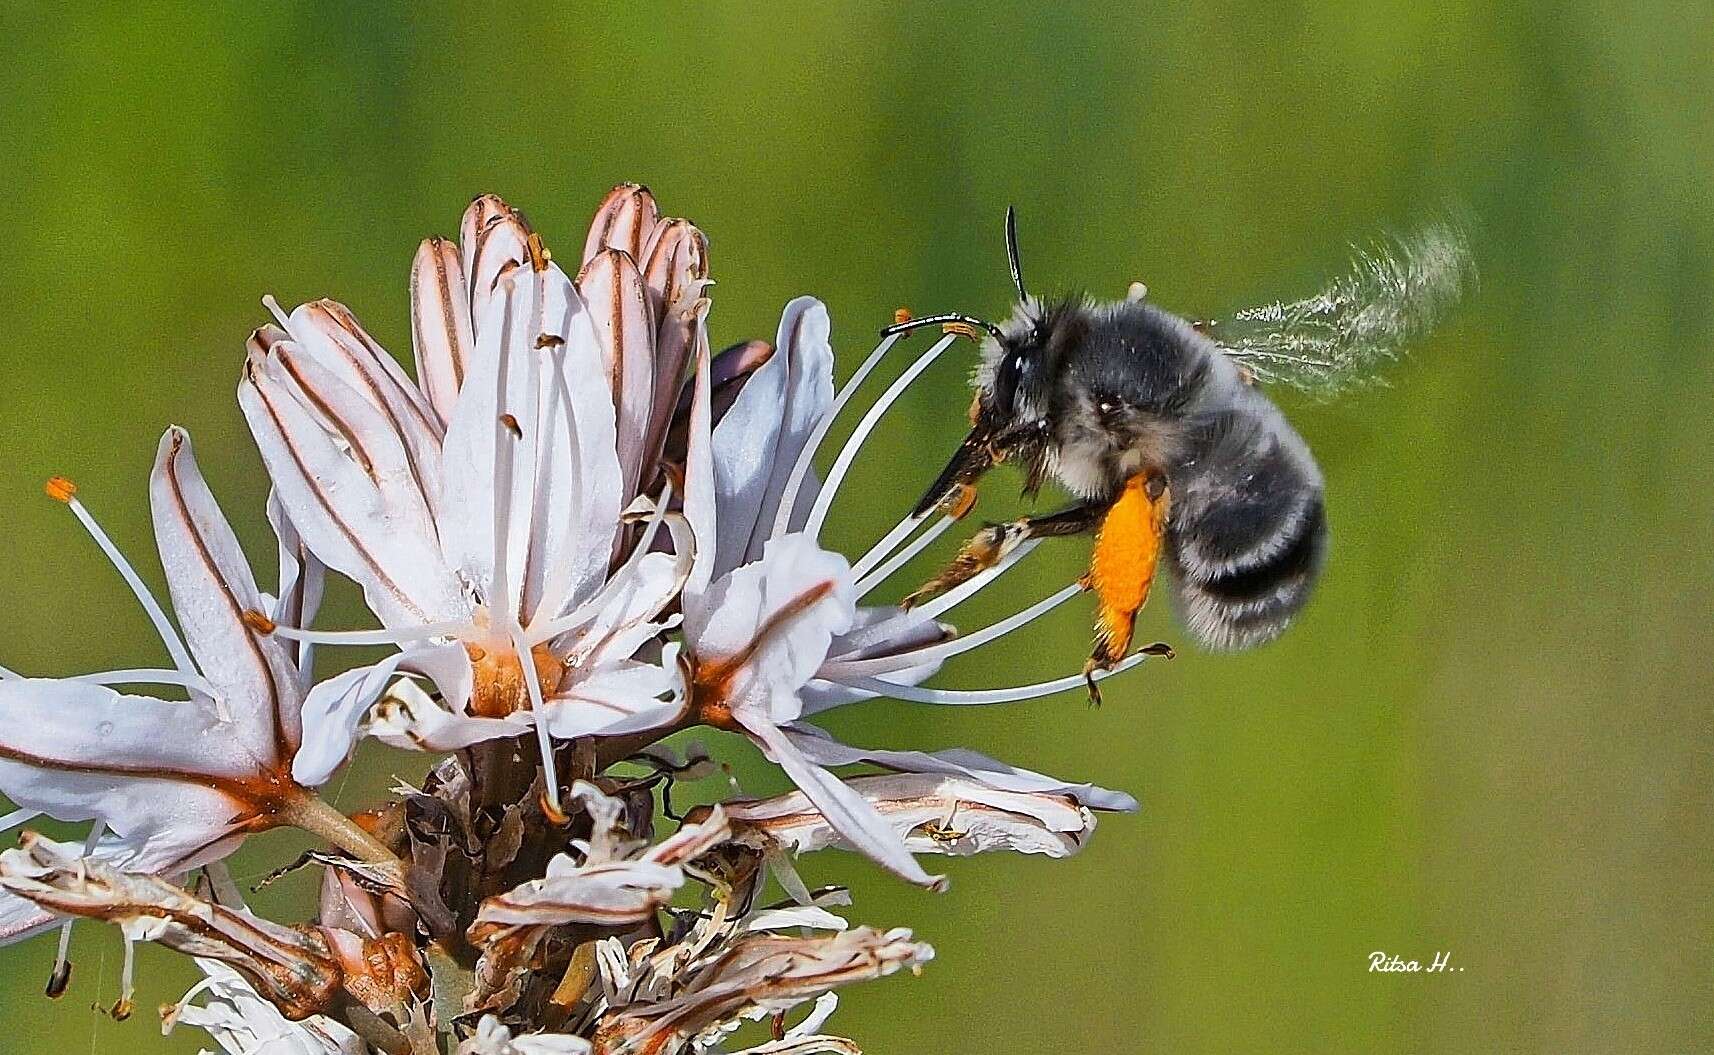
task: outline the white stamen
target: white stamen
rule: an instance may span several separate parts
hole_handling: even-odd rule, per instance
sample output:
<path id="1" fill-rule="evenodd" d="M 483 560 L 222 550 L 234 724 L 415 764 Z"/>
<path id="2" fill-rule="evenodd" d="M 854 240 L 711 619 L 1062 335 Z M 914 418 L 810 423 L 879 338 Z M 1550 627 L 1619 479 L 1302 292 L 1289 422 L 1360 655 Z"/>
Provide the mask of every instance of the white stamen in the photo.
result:
<path id="1" fill-rule="evenodd" d="M 855 586 L 860 599 L 882 584 L 901 567 L 920 553 L 956 522 L 952 517 L 943 517 L 925 532 L 871 574 L 854 569 L 854 574 L 861 576 Z"/>
<path id="2" fill-rule="evenodd" d="M 891 407 L 915 379 L 957 339 L 956 335 L 948 334 L 930 348 L 899 377 L 867 411 L 837 457 L 805 525 L 805 532 L 812 538 L 818 538 L 832 502 L 858 451 L 887 409 Z"/>
<path id="3" fill-rule="evenodd" d="M 665 485 L 638 542 L 619 569 L 613 573 L 593 597 L 565 615 L 530 628 L 526 636 L 532 644 L 540 644 L 586 624 L 605 608 L 608 602 L 629 584 L 642 560 L 650 551 L 659 529 L 665 519 L 672 494 L 672 486 L 669 480 Z"/>
<path id="4" fill-rule="evenodd" d="M 282 308 L 272 294 L 267 294 L 262 297 L 262 303 L 274 317 L 278 324 L 289 333 L 291 329 L 291 324 L 289 316 Z"/>
<path id="5" fill-rule="evenodd" d="M 24 808 L 20 808 L 0 817 L 0 832 L 7 831 L 20 825 L 30 822 L 41 815 L 41 811 Z"/>
<path id="6" fill-rule="evenodd" d="M 276 624 L 269 632 L 275 636 L 299 642 L 357 646 L 370 645 L 403 644 L 436 638 L 470 636 L 474 631 L 469 621 L 445 621 L 394 630 L 385 629 L 341 631 L 305 629 Z"/>
<path id="7" fill-rule="evenodd" d="M 137 684 L 174 685 L 214 698 L 218 695 L 213 686 L 200 675 L 186 675 L 180 671 L 155 668 L 131 668 L 73 676 L 67 680 L 100 685 Z"/>
<path id="8" fill-rule="evenodd" d="M 135 993 L 134 977 L 135 967 L 135 943 L 131 936 L 122 932 L 124 943 L 124 955 L 121 976 L 121 1006 L 130 1005 L 133 1001 Z"/>
<path id="9" fill-rule="evenodd" d="M 901 338 L 902 334 L 894 334 L 885 338 L 870 354 L 847 381 L 810 434 L 798 456 L 787 481 L 772 530 L 772 537 L 778 537 L 786 533 L 804 480 L 812 463 L 815 454 L 837 416 L 855 394 L 858 388 L 884 355 Z"/>
<path id="10" fill-rule="evenodd" d="M 874 543 L 852 567 L 853 578 L 859 578 L 878 562 L 890 553 L 924 521 L 926 514 L 912 514 L 904 517 L 878 541 Z"/>
<path id="11" fill-rule="evenodd" d="M 1034 605 L 978 631 L 949 641 L 889 655 L 853 660 L 832 660 L 818 671 L 817 676 L 831 681 L 842 682 L 848 677 L 873 676 L 941 662 L 951 657 L 976 648 L 1028 624 L 1083 591 L 1078 584 L 1070 584 Z"/>
<path id="12" fill-rule="evenodd" d="M 495 449 L 494 564 L 487 605 L 496 616 L 508 622 L 516 622 L 516 614 L 508 594 L 508 553 L 513 500 L 515 447 L 516 440 L 507 426 L 504 402 L 509 390 L 509 371 L 514 361 L 512 357 L 513 323 L 512 304 L 515 293 L 515 280 L 507 279 L 505 283 L 505 310 L 497 375 L 497 395 L 502 405 L 495 419 Z"/>
<path id="13" fill-rule="evenodd" d="M 532 715 L 539 744 L 547 804 L 555 814 L 563 814 L 559 795 L 556 766 L 553 756 L 553 743 L 548 729 L 544 698 L 535 667 L 534 660 L 522 629 L 514 620 L 510 635 L 522 669 L 531 704 Z"/>
<path id="14" fill-rule="evenodd" d="M 74 495 L 65 502 L 126 582 L 147 613 L 176 667 L 187 676 L 196 676 L 197 670 L 184 644 L 164 611 L 145 585 L 136 571 L 79 500 Z"/>
<path id="15" fill-rule="evenodd" d="M 62 985 L 68 977 L 69 946 L 75 918 L 67 918 L 61 926 L 56 955 L 50 978 Z M 92 826 L 84 842 L 82 853 L 84 859 L 93 854 L 101 838 L 106 834 L 107 828 L 104 821 L 96 821 Z M 6 824 L 0 821 L 0 830 L 4 830 Z"/>
<path id="16" fill-rule="evenodd" d="M 49 977 L 57 980 L 65 978 L 66 965 L 69 959 L 69 948 L 75 917 L 66 919 L 60 926 L 60 933 L 55 960 Z"/>
<path id="17" fill-rule="evenodd" d="M 884 640 L 910 627 L 938 617 L 968 599 L 1019 562 L 1040 544 L 1041 539 L 1028 539 L 993 567 L 981 572 L 964 583 L 918 607 L 847 635 L 840 640 L 847 653 Z"/>
<path id="18" fill-rule="evenodd" d="M 944 690 L 904 685 L 876 678 L 854 678 L 842 683 L 850 687 L 909 702 L 945 705 L 984 705 L 1017 702 L 1041 697 L 1087 685 L 1086 678 L 1081 673 L 1031 685 L 1002 689 L 972 690 Z M 1110 670 L 1094 672 L 1093 678 L 1097 682 L 1131 669 L 1148 658 L 1148 652 L 1135 652 Z"/>

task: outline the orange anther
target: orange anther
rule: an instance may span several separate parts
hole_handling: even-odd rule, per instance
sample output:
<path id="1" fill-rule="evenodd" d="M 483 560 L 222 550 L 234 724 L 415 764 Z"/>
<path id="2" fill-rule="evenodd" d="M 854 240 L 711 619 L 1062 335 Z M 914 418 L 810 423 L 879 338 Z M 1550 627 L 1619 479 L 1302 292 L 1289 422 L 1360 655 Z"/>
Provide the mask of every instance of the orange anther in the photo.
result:
<path id="1" fill-rule="evenodd" d="M 902 325 L 911 321 L 913 317 L 911 310 L 907 307 L 900 307 L 894 311 L 894 325 Z"/>
<path id="2" fill-rule="evenodd" d="M 49 479 L 44 486 L 45 493 L 51 498 L 60 502 L 69 504 L 78 491 L 77 484 L 64 477 L 56 476 Z"/>
<path id="3" fill-rule="evenodd" d="M 551 254 L 542 243 L 539 234 L 532 232 L 527 236 L 527 245 L 533 269 L 538 272 L 542 272 L 546 270 L 551 259 Z"/>
<path id="4" fill-rule="evenodd" d="M 272 634 L 278 625 L 273 620 L 261 612 L 254 609 L 246 609 L 241 614 L 241 620 L 247 628 L 256 633 L 264 635 Z"/>

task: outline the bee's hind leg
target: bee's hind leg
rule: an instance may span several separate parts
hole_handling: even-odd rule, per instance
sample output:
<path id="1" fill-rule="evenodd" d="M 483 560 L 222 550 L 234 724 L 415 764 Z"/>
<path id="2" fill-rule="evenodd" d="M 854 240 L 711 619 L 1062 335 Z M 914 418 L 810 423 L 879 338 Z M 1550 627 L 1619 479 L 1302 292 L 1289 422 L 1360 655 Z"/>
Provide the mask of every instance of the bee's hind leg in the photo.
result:
<path id="1" fill-rule="evenodd" d="M 1114 667 L 1129 652 L 1137 614 L 1148 600 L 1163 543 L 1170 498 L 1164 477 L 1150 472 L 1133 476 L 1103 516 L 1088 571 L 1082 584 L 1097 594 L 1098 602 L 1094 649 L 1083 670 L 1092 703 L 1099 704 L 1102 699 L 1096 685 L 1096 674 Z M 1170 645 L 1154 644 L 1143 649 L 1153 655 L 1172 656 Z"/>
<path id="2" fill-rule="evenodd" d="M 1052 514 L 989 525 L 970 538 L 942 571 L 902 601 L 901 606 L 908 609 L 963 583 L 997 564 L 1024 542 L 1032 538 L 1067 536 L 1087 533 L 1101 523 L 1106 507 L 1102 505 L 1079 505 Z"/>

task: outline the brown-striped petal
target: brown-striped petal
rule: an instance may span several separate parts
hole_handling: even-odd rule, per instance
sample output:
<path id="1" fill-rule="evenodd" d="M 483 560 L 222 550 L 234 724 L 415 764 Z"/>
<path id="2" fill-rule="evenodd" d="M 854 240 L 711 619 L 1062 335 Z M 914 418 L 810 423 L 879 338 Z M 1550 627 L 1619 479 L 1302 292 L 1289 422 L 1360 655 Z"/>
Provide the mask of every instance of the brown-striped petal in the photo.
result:
<path id="1" fill-rule="evenodd" d="M 531 256 L 529 244 L 531 228 L 519 213 L 497 196 L 485 195 L 476 199 L 467 209 L 462 222 L 460 240 L 463 269 L 470 299 L 470 318 L 479 322 L 484 319 L 499 279 L 515 268 L 527 266 Z"/>
<path id="2" fill-rule="evenodd" d="M 602 201 L 591 222 L 581 262 L 586 265 L 605 249 L 616 249 L 639 261 L 644 260 L 644 252 L 659 220 L 659 211 L 652 194 L 646 187 L 631 183 L 623 183 L 613 188 Z"/>
<path id="3" fill-rule="evenodd" d="M 413 262 L 410 281 L 413 343 L 418 381 L 444 430 L 474 353 L 474 340 L 470 309 L 470 297 L 458 246 L 444 239 L 432 238 L 423 241 Z"/>

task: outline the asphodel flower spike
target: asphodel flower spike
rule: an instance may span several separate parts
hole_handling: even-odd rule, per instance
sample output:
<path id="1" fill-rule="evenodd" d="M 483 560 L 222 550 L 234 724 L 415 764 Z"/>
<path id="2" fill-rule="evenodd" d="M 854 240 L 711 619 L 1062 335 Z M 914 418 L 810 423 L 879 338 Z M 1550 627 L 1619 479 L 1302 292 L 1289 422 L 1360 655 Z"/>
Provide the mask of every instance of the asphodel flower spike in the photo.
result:
<path id="1" fill-rule="evenodd" d="M 247 611 L 302 612 L 314 608 L 314 570 L 290 567 L 280 600 L 264 598 L 231 529 L 198 471 L 187 434 L 174 427 L 163 436 L 150 482 L 154 527 L 178 628 L 63 478 L 49 482 L 48 495 L 68 505 L 137 595 L 175 663 L 171 669 L 126 669 L 66 678 L 9 678 L 0 682 L 0 791 L 20 807 L 10 825 L 42 813 L 66 821 L 93 820 L 98 823 L 87 851 L 132 872 L 176 874 L 223 858 L 248 834 L 286 823 L 309 827 L 364 856 L 391 857 L 290 775 L 300 741 L 304 670 L 292 645 L 256 632 L 244 619 Z M 183 702 L 123 693 L 112 686 L 141 683 L 172 686 L 189 693 Z M 7 900 L 8 931 L 25 932 L 44 918 L 19 914 Z"/>

